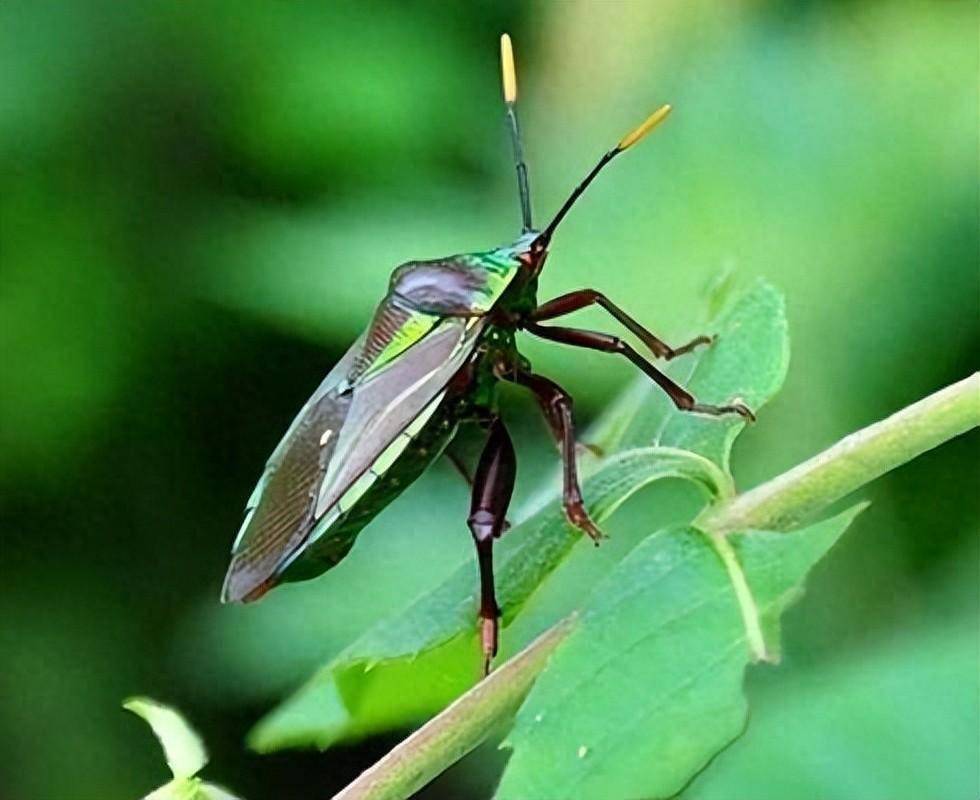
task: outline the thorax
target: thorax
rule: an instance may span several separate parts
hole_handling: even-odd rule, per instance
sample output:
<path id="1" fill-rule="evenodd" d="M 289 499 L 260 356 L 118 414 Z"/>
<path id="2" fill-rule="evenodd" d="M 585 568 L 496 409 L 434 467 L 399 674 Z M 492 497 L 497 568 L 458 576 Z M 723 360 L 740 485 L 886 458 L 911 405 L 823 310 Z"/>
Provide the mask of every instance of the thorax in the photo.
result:
<path id="1" fill-rule="evenodd" d="M 498 249 L 481 253 L 465 254 L 434 260 L 409 262 L 398 267 L 392 274 L 388 292 L 379 305 L 366 335 L 363 350 L 350 376 L 352 380 L 385 366 L 427 335 L 443 319 L 449 317 L 486 318 L 485 328 L 515 328 L 521 317 L 535 306 L 536 281 L 516 257 L 506 251 Z"/>

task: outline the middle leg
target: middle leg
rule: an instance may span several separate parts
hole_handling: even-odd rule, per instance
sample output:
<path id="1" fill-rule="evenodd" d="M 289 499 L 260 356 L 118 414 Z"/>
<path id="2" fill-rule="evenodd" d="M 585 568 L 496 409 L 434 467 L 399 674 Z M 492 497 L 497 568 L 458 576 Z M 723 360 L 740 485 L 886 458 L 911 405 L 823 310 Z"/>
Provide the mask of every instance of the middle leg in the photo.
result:
<path id="1" fill-rule="evenodd" d="M 591 289 L 584 289 L 565 294 L 544 303 L 533 310 L 529 316 L 530 321 L 537 322 L 553 319 L 592 305 L 597 305 L 605 310 L 625 327 L 640 339 L 655 357 L 669 360 L 694 350 L 697 346 L 711 344 L 712 336 L 700 335 L 675 349 L 656 336 L 635 319 L 597 290 Z"/>
<path id="2" fill-rule="evenodd" d="M 566 516 L 570 523 L 584 532 L 598 545 L 603 534 L 586 511 L 577 475 L 577 453 L 573 415 L 573 402 L 571 396 L 554 382 L 544 377 L 524 370 L 519 369 L 514 371 L 502 371 L 500 377 L 528 388 L 535 396 L 544 413 L 562 453 L 563 473 L 563 503 Z"/>

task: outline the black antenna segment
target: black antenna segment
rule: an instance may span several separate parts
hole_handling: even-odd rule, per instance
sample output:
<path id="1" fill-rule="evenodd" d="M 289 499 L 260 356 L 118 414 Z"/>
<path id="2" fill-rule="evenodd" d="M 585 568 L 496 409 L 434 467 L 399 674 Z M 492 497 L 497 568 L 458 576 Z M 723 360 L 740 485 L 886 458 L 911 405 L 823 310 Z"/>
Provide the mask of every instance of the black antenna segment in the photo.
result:
<path id="1" fill-rule="evenodd" d="M 671 105 L 663 105 L 655 111 L 642 123 L 622 138 L 615 147 L 605 153 L 582 181 L 572 192 L 551 221 L 536 239 L 534 244 L 539 250 L 547 247 L 555 230 L 573 205 L 604 167 L 618 155 L 637 143 L 666 118 L 671 110 Z"/>

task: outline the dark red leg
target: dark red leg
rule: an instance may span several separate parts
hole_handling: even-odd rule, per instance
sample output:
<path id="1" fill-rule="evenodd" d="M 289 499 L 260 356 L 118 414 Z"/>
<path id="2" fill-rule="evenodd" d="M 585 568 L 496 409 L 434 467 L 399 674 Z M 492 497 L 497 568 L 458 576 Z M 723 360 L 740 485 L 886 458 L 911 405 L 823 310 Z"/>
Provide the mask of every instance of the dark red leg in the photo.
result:
<path id="1" fill-rule="evenodd" d="M 562 316 L 593 304 L 598 305 L 607 311 L 645 344 L 655 357 L 669 360 L 689 352 L 700 345 L 710 344 L 712 340 L 710 336 L 700 335 L 680 347 L 673 348 L 657 337 L 601 293 L 592 289 L 585 289 L 562 295 L 537 307 L 528 317 L 534 323 Z"/>
<path id="2" fill-rule="evenodd" d="M 726 405 L 713 405 L 700 403 L 689 393 L 657 369 L 625 342 L 614 336 L 598 332 L 554 326 L 543 326 L 532 323 L 526 326 L 528 331 L 542 338 L 574 346 L 621 354 L 630 360 L 662 388 L 678 409 L 717 416 L 734 413 L 754 422 L 755 416 L 748 407 L 741 403 L 734 403 Z"/>
<path id="3" fill-rule="evenodd" d="M 516 474 L 516 458 L 511 440 L 501 420 L 495 417 L 490 424 L 486 444 L 480 458 L 474 478 L 471 508 L 468 523 L 476 545 L 480 577 L 481 597 L 479 615 L 482 621 L 481 639 L 484 656 L 484 674 L 488 674 L 491 661 L 497 651 L 499 609 L 496 602 L 492 558 L 493 541 L 502 534 L 507 510 L 513 491 Z"/>
<path id="4" fill-rule="evenodd" d="M 586 511 L 577 476 L 577 459 L 572 398 L 564 389 L 545 377 L 521 370 L 503 375 L 506 379 L 524 386 L 532 391 L 544 412 L 557 442 L 561 448 L 564 480 L 563 501 L 566 516 L 570 522 L 592 538 L 597 545 L 603 535 Z"/>

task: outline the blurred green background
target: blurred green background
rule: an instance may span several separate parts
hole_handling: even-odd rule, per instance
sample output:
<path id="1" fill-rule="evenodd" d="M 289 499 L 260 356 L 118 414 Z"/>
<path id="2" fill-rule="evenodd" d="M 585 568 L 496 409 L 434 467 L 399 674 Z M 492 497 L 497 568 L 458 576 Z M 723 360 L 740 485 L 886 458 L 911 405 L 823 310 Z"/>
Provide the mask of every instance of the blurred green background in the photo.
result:
<path id="1" fill-rule="evenodd" d="M 786 388 L 736 447 L 735 476 L 744 488 L 777 473 L 844 435 L 970 372 L 976 360 L 978 294 L 977 13 L 976 3 L 642 2 L 285 4 L 268 2 L 116 3 L 106 1 L 0 4 L 0 234 L 2 578 L 0 593 L 0 796 L 12 800 L 133 799 L 165 780 L 165 765 L 143 724 L 118 709 L 123 696 L 143 692 L 180 707 L 202 732 L 214 756 L 206 774 L 251 799 L 326 797 L 389 747 L 397 736 L 323 753 L 252 756 L 241 747 L 245 731 L 265 710 L 372 621 L 470 557 L 466 488 L 440 464 L 366 530 L 349 559 L 321 581 L 283 588 L 248 609 L 219 607 L 217 597 L 229 547 L 263 462 L 308 394 L 364 324 L 398 262 L 493 246 L 516 235 L 519 219 L 499 96 L 496 39 L 508 29 L 516 42 L 533 198 L 539 219 L 547 217 L 600 153 L 661 101 L 676 107 L 669 123 L 600 179 L 563 227 L 543 278 L 542 298 L 591 284 L 674 341 L 692 332 L 703 315 L 702 288 L 721 269 L 766 276 L 787 293 L 794 351 Z M 977 437 L 974 433 L 920 459 L 861 492 L 874 503 L 815 574 L 805 600 L 787 616 L 784 666 L 752 671 L 750 732 L 689 788 L 692 797 L 754 800 L 767 785 L 783 798 L 902 798 L 915 786 L 936 786 L 936 798 L 978 796 Z M 587 422 L 631 375 L 619 361 L 527 341 L 534 365 L 567 385 Z M 505 402 L 518 439 L 525 493 L 554 454 L 527 399 L 510 392 Z M 484 747 L 427 790 L 429 798 L 485 797 L 503 757 Z M 609 327 L 601 317 L 582 313 L 582 323 Z"/>

